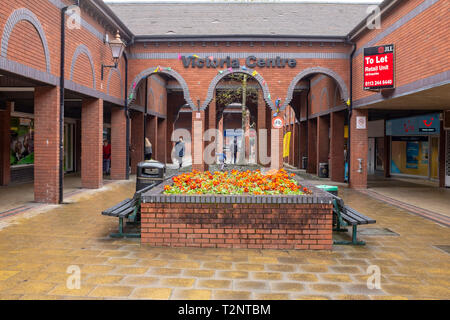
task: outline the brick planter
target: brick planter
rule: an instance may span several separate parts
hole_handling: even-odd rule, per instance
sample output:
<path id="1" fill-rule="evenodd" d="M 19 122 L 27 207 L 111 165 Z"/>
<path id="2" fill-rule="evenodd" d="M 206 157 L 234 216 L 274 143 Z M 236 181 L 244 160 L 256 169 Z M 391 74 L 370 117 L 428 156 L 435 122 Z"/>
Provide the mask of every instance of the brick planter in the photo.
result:
<path id="1" fill-rule="evenodd" d="M 188 247 L 283 249 L 332 249 L 332 209 L 331 198 L 320 190 L 313 188 L 314 194 L 306 196 L 248 196 L 200 195 L 196 196 L 182 195 L 161 195 L 164 185 L 162 185 L 143 195 L 143 200 L 141 214 L 141 243 L 155 246 Z"/>

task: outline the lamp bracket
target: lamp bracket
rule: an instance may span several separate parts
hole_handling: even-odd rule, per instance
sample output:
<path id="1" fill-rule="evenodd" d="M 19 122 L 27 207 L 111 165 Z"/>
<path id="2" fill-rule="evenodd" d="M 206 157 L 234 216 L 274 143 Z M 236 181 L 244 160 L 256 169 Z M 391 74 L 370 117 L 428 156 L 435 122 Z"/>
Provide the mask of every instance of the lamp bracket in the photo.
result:
<path id="1" fill-rule="evenodd" d="M 101 81 L 105 80 L 104 79 L 104 70 L 107 68 L 117 68 L 118 64 L 118 63 L 113 64 L 115 65 L 106 65 L 102 64 L 101 69 Z"/>

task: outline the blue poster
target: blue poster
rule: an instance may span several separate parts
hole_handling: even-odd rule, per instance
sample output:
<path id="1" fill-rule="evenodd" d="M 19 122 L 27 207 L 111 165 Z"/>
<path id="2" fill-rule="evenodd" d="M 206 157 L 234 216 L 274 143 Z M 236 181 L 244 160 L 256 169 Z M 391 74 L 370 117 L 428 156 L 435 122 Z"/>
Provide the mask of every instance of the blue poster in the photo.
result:
<path id="1" fill-rule="evenodd" d="M 419 142 L 407 142 L 406 147 L 406 168 L 413 169 L 418 169 L 419 147 Z"/>

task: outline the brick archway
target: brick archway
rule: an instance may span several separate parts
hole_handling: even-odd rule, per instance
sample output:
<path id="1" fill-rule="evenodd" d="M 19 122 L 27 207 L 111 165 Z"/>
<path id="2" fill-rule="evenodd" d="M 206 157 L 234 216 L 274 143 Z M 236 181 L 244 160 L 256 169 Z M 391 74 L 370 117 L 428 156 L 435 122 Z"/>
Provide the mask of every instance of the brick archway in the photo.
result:
<path id="1" fill-rule="evenodd" d="M 152 67 L 147 69 L 143 71 L 135 77 L 131 83 L 129 90 L 130 94 L 127 98 L 127 104 L 130 105 L 135 101 L 137 89 L 139 86 L 140 82 L 153 74 L 157 74 L 160 73 L 168 75 L 176 79 L 181 86 L 183 91 L 185 102 L 190 106 L 192 110 L 197 110 L 190 96 L 189 89 L 186 82 L 182 76 L 177 72 L 172 69 L 173 68 L 167 67 L 157 67 Z"/>
<path id="2" fill-rule="evenodd" d="M 255 71 L 251 69 L 240 67 L 241 68 L 236 68 L 231 71 L 227 69 L 217 74 L 210 84 L 208 89 L 207 96 L 205 100 L 200 109 L 202 111 L 206 109 L 213 98 L 215 89 L 217 85 L 222 79 L 231 74 L 236 73 L 243 73 L 248 75 L 252 77 L 257 80 L 263 92 L 264 99 L 269 107 L 273 110 L 277 110 L 272 102 L 270 94 L 267 84 L 263 78 L 259 73 L 253 74 Z"/>
<path id="3" fill-rule="evenodd" d="M 321 67 L 315 67 L 309 68 L 304 70 L 294 77 L 289 86 L 285 101 L 280 109 L 280 110 L 284 110 L 291 101 L 293 97 L 293 94 L 296 84 L 301 80 L 307 76 L 313 74 L 323 74 L 328 76 L 332 78 L 338 83 L 339 89 L 341 93 L 341 96 L 346 102 L 349 98 L 349 93 L 348 88 L 344 80 L 335 72 L 329 69 Z"/>
<path id="4" fill-rule="evenodd" d="M 45 58 L 46 62 L 46 72 L 49 73 L 51 72 L 50 53 L 47 41 L 44 30 L 38 18 L 33 12 L 25 8 L 21 8 L 14 11 L 9 17 L 5 25 L 1 41 L 1 47 L 0 56 L 7 59 L 7 54 L 9 42 L 12 32 L 16 24 L 22 21 L 26 21 L 33 25 L 39 35 L 44 51 Z"/>
<path id="5" fill-rule="evenodd" d="M 71 65 L 70 76 L 70 80 L 73 80 L 73 76 L 76 62 L 79 56 L 79 55 L 84 54 L 86 55 L 89 61 L 91 66 L 91 70 L 93 78 L 93 89 L 96 89 L 96 79 L 94 63 L 91 53 L 87 46 L 83 44 L 80 44 L 76 49 L 73 55 Z"/>

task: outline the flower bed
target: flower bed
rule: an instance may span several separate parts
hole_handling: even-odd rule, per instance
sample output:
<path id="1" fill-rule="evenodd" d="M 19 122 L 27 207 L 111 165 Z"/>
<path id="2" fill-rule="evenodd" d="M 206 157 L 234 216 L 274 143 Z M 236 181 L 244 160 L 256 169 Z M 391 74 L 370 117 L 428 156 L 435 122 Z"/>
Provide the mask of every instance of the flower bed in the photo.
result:
<path id="1" fill-rule="evenodd" d="M 164 189 L 164 194 L 242 194 L 265 195 L 277 195 L 281 194 L 288 195 L 295 195 L 312 194 L 309 189 L 298 184 L 295 180 L 291 179 L 294 175 L 289 176 L 286 170 L 282 169 L 275 172 L 264 174 L 259 171 L 261 170 L 240 172 L 236 170 L 231 171 L 231 173 L 225 172 L 213 172 L 215 173 L 193 171 L 189 173 L 185 173 L 173 178 L 173 186 L 166 185 Z"/>
<path id="2" fill-rule="evenodd" d="M 265 175 L 260 172 L 203 173 L 193 172 L 181 175 L 143 194 L 141 208 L 141 243 L 156 246 L 188 247 L 239 248 L 302 249 L 323 249 L 330 250 L 332 246 L 332 210 L 331 197 L 326 193 L 316 188 L 298 185 L 284 170 Z"/>

